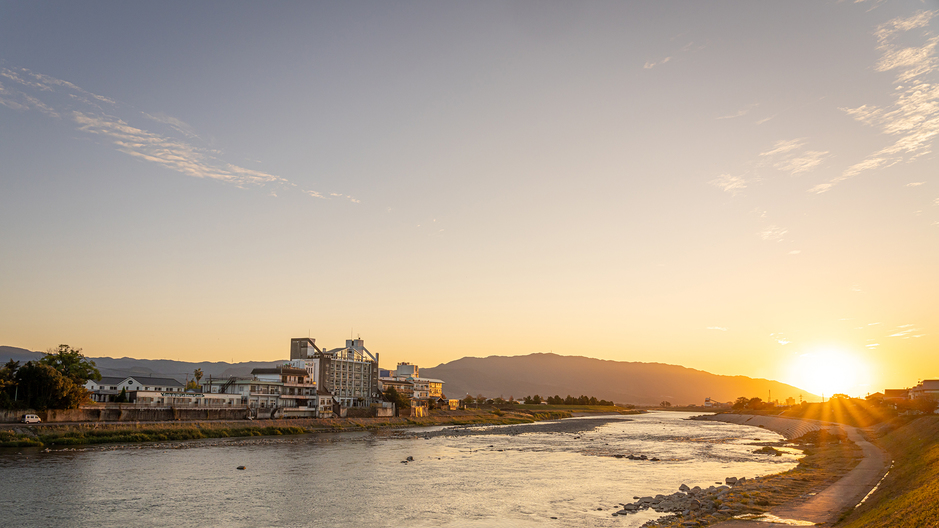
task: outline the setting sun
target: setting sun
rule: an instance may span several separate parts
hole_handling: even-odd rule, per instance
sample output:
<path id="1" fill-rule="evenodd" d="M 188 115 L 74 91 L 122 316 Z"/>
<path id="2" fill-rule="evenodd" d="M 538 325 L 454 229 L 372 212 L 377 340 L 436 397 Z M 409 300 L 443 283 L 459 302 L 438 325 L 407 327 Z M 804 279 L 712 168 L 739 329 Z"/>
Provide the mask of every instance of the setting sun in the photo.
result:
<path id="1" fill-rule="evenodd" d="M 855 354 L 832 348 L 820 348 L 800 355 L 791 367 L 788 378 L 790 383 L 817 395 L 829 397 L 833 394 L 843 393 L 852 396 L 858 396 L 859 387 L 867 383 L 870 369 L 864 359 Z"/>

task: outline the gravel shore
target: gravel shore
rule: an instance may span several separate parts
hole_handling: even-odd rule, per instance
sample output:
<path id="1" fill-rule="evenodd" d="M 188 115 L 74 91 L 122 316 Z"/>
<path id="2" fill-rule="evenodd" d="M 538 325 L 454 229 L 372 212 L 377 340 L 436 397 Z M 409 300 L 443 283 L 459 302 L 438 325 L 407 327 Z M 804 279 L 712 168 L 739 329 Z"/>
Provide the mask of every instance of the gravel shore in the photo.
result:
<path id="1" fill-rule="evenodd" d="M 546 421 L 527 424 L 499 425 L 475 425 L 448 427 L 444 429 L 433 431 L 424 431 L 402 430 L 396 431 L 397 436 L 440 437 L 454 437 L 488 435 L 517 435 L 527 433 L 579 433 L 586 432 L 611 422 L 632 421 L 617 415 L 609 415 L 600 417 Z"/>

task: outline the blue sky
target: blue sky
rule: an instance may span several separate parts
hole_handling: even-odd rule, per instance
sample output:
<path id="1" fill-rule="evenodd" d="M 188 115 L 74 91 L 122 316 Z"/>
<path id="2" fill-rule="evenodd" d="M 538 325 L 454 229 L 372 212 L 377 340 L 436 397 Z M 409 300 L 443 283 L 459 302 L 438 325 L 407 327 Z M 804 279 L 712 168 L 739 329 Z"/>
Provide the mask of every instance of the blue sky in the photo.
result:
<path id="1" fill-rule="evenodd" d="M 399 360 L 431 366 L 463 356 L 510 355 L 549 351 L 619 360 L 677 363 L 718 373 L 752 375 L 808 385 L 790 366 L 840 355 L 861 366 L 844 388 L 859 394 L 939 375 L 935 353 L 939 210 L 934 136 L 939 133 L 938 16 L 935 2 L 870 2 L 384 3 L 0 2 L 0 343 L 40 350 L 67 342 L 93 355 L 230 361 L 284 357 L 289 338 L 309 334 L 330 347 L 358 333 L 389 367 Z"/>

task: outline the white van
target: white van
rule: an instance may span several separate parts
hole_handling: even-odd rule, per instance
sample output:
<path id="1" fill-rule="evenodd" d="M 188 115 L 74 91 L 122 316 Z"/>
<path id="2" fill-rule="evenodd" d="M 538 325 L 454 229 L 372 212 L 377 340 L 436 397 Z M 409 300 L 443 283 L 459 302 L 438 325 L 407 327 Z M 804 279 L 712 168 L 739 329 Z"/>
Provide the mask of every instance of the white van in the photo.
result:
<path id="1" fill-rule="evenodd" d="M 25 414 L 22 419 L 23 424 L 24 423 L 41 423 L 41 419 L 38 415 L 34 414 Z"/>

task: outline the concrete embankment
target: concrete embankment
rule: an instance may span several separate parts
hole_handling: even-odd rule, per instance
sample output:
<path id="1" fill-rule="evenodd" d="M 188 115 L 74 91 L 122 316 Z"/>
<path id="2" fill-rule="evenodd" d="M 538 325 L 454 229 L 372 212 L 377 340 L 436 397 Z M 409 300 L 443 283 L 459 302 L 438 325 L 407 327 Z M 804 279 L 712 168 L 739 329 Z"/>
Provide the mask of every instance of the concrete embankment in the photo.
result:
<path id="1" fill-rule="evenodd" d="M 697 417 L 695 419 L 714 421 L 759 427 L 778 433 L 788 439 L 798 438 L 808 433 L 824 429 L 834 432 L 840 427 L 835 424 L 829 424 L 812 420 L 797 419 L 771 416 L 733 414 L 717 414 Z"/>

